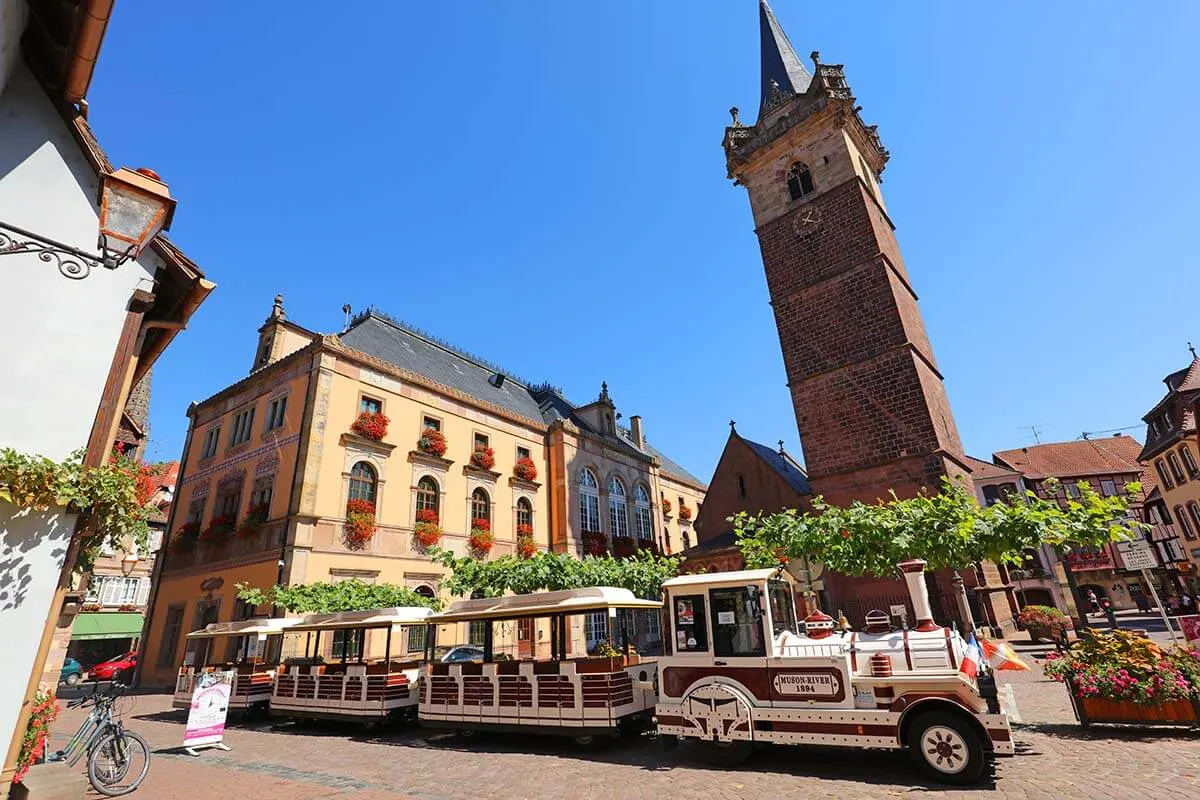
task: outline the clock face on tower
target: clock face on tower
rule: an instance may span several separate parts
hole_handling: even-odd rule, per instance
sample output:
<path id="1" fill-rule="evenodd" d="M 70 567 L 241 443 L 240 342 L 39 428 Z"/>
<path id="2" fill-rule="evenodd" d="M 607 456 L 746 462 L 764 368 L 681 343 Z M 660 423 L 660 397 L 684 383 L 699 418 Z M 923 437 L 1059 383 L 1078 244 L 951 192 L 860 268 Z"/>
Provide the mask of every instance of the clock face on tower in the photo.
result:
<path id="1" fill-rule="evenodd" d="M 819 228 L 821 221 L 821 215 L 819 207 L 815 205 L 808 205 L 799 210 L 793 220 L 793 230 L 796 235 L 800 237 L 804 237 L 812 234 Z"/>

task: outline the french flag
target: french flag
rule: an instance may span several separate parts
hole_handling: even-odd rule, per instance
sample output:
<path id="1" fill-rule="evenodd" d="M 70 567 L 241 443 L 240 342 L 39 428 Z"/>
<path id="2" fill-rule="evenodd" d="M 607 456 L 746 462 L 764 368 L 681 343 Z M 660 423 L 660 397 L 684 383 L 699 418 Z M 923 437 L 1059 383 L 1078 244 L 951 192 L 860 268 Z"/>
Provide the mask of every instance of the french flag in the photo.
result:
<path id="1" fill-rule="evenodd" d="M 963 656 L 959 671 L 968 678 L 972 680 L 976 679 L 978 674 L 983 655 L 973 632 L 965 644 Z"/>

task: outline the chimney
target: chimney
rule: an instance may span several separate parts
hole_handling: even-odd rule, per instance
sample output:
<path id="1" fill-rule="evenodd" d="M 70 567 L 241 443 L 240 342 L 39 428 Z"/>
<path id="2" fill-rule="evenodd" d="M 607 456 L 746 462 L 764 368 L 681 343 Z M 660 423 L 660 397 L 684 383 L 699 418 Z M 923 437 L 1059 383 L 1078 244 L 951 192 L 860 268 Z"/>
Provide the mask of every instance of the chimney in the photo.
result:
<path id="1" fill-rule="evenodd" d="M 634 415 L 629 418 L 632 441 L 639 449 L 644 449 L 645 445 L 644 433 L 643 432 L 641 415 Z"/>
<path id="2" fill-rule="evenodd" d="M 930 601 L 924 573 L 927 562 L 919 558 L 901 562 L 897 566 L 903 574 L 913 606 L 916 622 L 916 630 L 922 632 L 934 631 L 940 629 L 933 621 Z"/>

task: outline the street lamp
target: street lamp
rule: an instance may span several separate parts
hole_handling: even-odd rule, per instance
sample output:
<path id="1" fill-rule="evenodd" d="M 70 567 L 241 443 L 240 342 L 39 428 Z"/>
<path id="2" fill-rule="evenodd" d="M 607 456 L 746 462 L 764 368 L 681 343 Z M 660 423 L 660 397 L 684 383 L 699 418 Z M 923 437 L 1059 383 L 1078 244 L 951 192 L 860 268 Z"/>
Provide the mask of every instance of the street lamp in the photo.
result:
<path id="1" fill-rule="evenodd" d="M 129 577 L 137 566 L 140 560 L 139 556 L 135 553 L 127 552 L 121 561 L 121 571 L 124 577 Z"/>
<path id="2" fill-rule="evenodd" d="M 123 167 L 114 172 L 103 174 L 99 198 L 100 209 L 98 245 L 100 254 L 93 254 L 27 230 L 0 221 L 0 256 L 35 253 L 43 262 L 56 264 L 61 274 L 68 278 L 79 280 L 87 277 L 94 268 L 116 269 L 127 261 L 138 256 L 158 232 L 169 229 L 176 205 L 167 186 L 155 172 L 145 168 L 134 170 Z"/>

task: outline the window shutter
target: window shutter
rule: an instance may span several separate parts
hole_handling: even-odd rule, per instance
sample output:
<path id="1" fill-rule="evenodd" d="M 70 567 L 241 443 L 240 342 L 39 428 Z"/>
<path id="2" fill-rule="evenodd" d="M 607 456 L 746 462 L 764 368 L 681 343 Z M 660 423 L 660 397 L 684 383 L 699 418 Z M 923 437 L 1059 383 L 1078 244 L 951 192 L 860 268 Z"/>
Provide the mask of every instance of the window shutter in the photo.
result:
<path id="1" fill-rule="evenodd" d="M 114 580 L 112 577 L 105 577 L 101 586 L 99 594 L 101 604 L 107 606 L 119 604 L 119 600 L 121 588 L 120 578 Z"/>
<path id="2" fill-rule="evenodd" d="M 136 602 L 140 606 L 144 606 L 147 602 L 151 586 L 151 582 L 149 577 L 144 577 L 140 579 Z"/>

